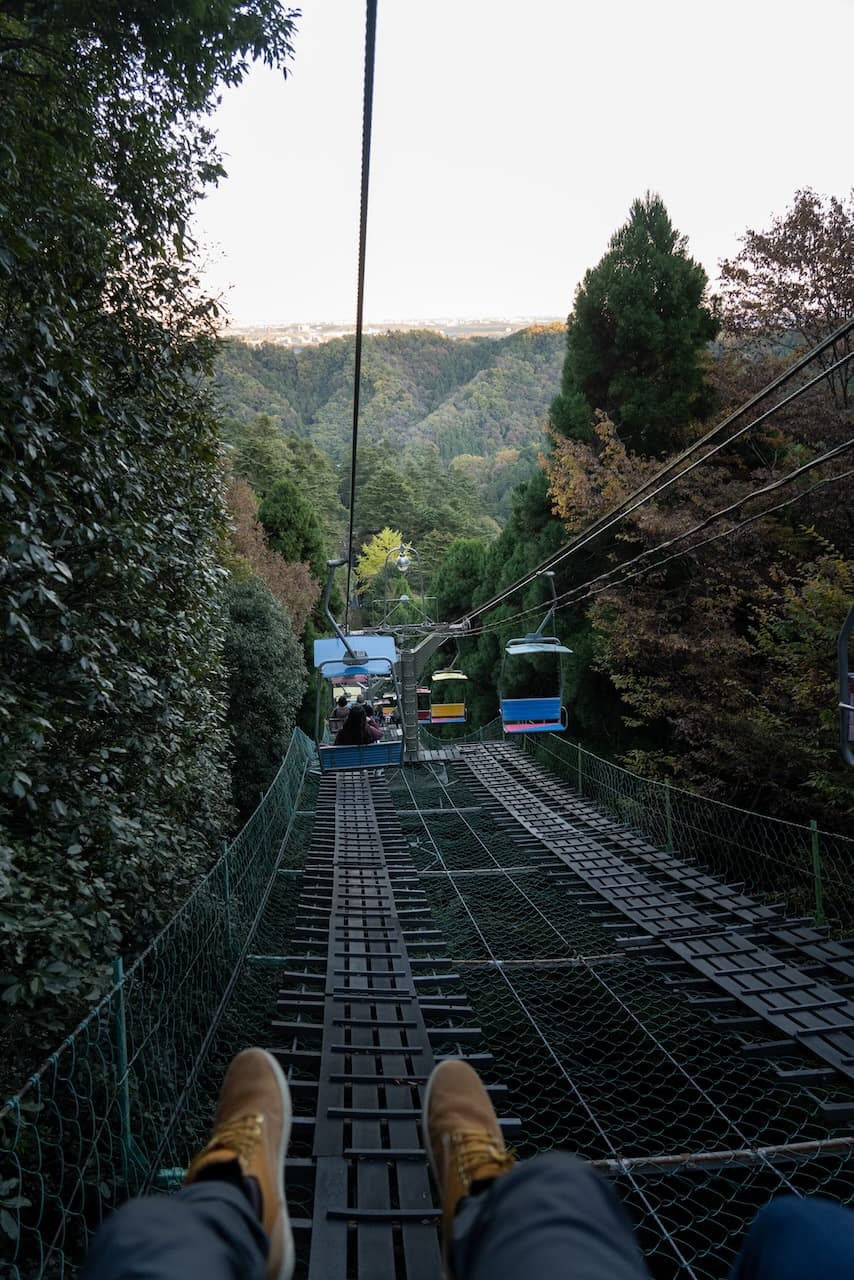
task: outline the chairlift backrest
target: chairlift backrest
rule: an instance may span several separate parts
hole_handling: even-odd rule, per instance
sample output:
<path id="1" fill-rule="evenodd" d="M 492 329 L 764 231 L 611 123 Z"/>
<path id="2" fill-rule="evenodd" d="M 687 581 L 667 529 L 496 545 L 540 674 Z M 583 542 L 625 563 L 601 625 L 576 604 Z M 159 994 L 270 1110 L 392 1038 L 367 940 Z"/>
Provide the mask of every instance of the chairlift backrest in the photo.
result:
<path id="1" fill-rule="evenodd" d="M 339 745 L 322 740 L 322 700 L 327 682 L 346 683 L 348 678 L 367 676 L 387 678 L 392 682 L 397 697 L 395 665 L 400 659 L 393 637 L 377 635 L 343 636 L 314 641 L 314 664 L 319 676 L 316 709 L 316 743 L 322 772 L 346 769 L 380 768 L 403 763 L 403 737 L 391 729 L 386 730 L 382 739 L 372 743 Z"/>
<path id="2" fill-rule="evenodd" d="M 467 718 L 465 690 L 469 678 L 455 667 L 436 671 L 431 678 L 431 695 L 430 712 L 432 724 L 464 723 Z"/>
<path id="3" fill-rule="evenodd" d="M 562 655 L 573 652 L 556 637 L 533 633 L 523 637 L 510 639 L 506 644 L 499 681 L 499 696 L 502 722 L 505 733 L 561 732 L 566 726 L 563 707 L 563 682 Z M 508 675 L 513 673 L 518 661 L 526 658 L 539 655 L 550 655 L 554 662 L 553 687 L 545 694 L 533 689 L 524 691 L 522 696 L 509 697 L 507 693 Z"/>

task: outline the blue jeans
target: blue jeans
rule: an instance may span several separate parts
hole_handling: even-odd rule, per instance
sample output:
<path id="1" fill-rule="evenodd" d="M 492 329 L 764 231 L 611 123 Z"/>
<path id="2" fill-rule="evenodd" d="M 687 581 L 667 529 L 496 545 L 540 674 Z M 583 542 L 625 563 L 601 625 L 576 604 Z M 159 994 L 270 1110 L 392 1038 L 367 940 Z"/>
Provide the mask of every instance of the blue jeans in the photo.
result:
<path id="1" fill-rule="evenodd" d="M 520 1164 L 496 1180 L 491 1188 L 462 1202 L 454 1223 L 453 1262 L 458 1280 L 593 1280 L 648 1280 L 648 1272 L 624 1210 L 613 1187 L 581 1161 L 562 1153 L 552 1153 Z M 80 1280 L 263 1280 L 268 1245 L 247 1193 L 222 1180 L 196 1183 L 174 1194 L 130 1201 L 100 1227 Z M 851 1280 L 854 1275 L 854 1212 L 825 1199 L 784 1196 L 769 1203 L 755 1218 L 730 1280 Z"/>

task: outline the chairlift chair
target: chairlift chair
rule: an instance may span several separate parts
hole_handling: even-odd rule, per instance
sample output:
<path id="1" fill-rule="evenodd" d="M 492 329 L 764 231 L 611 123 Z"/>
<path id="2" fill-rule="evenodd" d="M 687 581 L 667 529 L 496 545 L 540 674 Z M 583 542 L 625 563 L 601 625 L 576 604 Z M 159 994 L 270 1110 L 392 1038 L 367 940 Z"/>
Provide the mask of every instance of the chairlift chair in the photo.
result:
<path id="1" fill-rule="evenodd" d="M 552 572 L 546 572 L 552 592 L 552 604 L 537 630 L 523 637 L 511 639 L 506 643 L 499 680 L 499 697 L 503 731 L 508 734 L 522 733 L 561 732 L 567 727 L 563 702 L 563 655 L 573 653 L 558 637 L 543 635 L 544 628 L 554 617 L 557 599 Z M 536 688 L 532 688 L 531 659 L 537 660 L 544 657 L 540 680 L 535 681 Z M 528 685 L 523 696 L 510 696 L 510 688 L 519 684 Z M 548 692 L 541 692 L 544 684 Z"/>
<path id="2" fill-rule="evenodd" d="M 430 712 L 431 725 L 459 723 L 464 723 L 467 717 L 466 700 L 466 685 L 469 678 L 454 667 L 437 671 L 431 677 Z"/>
<path id="3" fill-rule="evenodd" d="M 344 636 L 322 639 L 314 641 L 314 664 L 319 676 L 316 707 L 316 743 L 322 773 L 350 769 L 378 768 L 402 765 L 404 744 L 401 735 L 391 735 L 372 743 L 335 746 L 324 732 L 324 703 L 329 700 L 332 683 L 345 684 L 355 676 L 383 677 L 390 680 L 396 689 L 395 664 L 399 658 L 393 637 L 376 635 Z"/>
<path id="4" fill-rule="evenodd" d="M 416 689 L 417 699 L 417 719 L 419 725 L 431 725 L 431 689 L 420 687 Z"/>

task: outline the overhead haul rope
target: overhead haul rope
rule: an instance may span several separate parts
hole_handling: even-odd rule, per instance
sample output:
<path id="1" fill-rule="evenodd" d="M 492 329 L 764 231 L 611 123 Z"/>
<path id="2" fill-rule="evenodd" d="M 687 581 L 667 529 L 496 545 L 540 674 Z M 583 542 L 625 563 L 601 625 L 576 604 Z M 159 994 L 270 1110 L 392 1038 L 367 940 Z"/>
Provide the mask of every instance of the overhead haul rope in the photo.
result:
<path id="1" fill-rule="evenodd" d="M 633 579 L 724 537 L 732 536 L 748 525 L 768 516 L 804 498 L 817 489 L 848 478 L 853 472 L 847 471 L 835 476 L 826 477 L 793 497 L 757 513 L 734 526 L 643 566 L 615 581 L 609 580 L 649 557 L 681 542 L 706 528 L 717 520 L 733 513 L 752 500 L 780 489 L 814 468 L 843 455 L 854 448 L 854 437 L 796 468 L 777 480 L 749 492 L 731 504 L 712 513 L 689 529 L 570 589 L 557 597 L 557 612 L 605 591 L 616 588 Z M 505 626 L 510 622 L 542 610 L 542 604 L 537 604 L 507 619 L 468 630 L 467 637 L 485 634 Z"/>
<path id="2" fill-rule="evenodd" d="M 367 0 L 366 13 L 365 58 L 363 109 L 360 221 L 358 258 L 357 299 L 354 364 L 354 377 L 350 481 L 350 502 L 348 536 L 346 601 L 345 610 L 345 631 L 349 630 L 356 488 L 357 456 L 362 346 L 365 265 L 373 94 L 376 35 L 377 0 Z"/>
<path id="3" fill-rule="evenodd" d="M 612 510 L 598 519 L 521 578 L 488 601 L 467 613 L 457 622 L 465 623 L 497 606 L 537 578 L 542 572 L 581 550 L 598 536 L 624 519 L 756 426 L 845 365 L 854 355 L 849 353 L 757 417 L 727 437 L 673 476 L 666 476 L 763 399 L 783 385 L 854 328 L 854 317 L 845 323 L 727 417 L 636 489 Z"/>

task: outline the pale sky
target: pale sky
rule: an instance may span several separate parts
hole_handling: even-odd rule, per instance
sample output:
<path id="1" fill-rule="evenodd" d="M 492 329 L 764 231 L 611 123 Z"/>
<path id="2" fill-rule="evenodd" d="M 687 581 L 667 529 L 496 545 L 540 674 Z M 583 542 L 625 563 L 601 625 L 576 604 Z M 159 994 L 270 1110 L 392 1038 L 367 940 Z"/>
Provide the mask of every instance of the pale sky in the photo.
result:
<path id="1" fill-rule="evenodd" d="M 370 322 L 434 318 L 567 315 L 583 272 L 598 261 L 634 198 L 651 188 L 661 194 L 673 220 L 714 282 L 719 259 L 733 253 L 745 228 L 764 229 L 802 186 L 842 197 L 854 182 L 850 128 L 854 0 L 585 0 L 379 0 L 366 280 L 366 319 Z M 215 120 L 229 176 L 200 206 L 196 230 L 209 249 L 204 283 L 223 298 L 237 325 L 355 319 L 365 6 L 362 0 L 303 0 L 288 79 L 258 68 L 225 98 Z"/>

